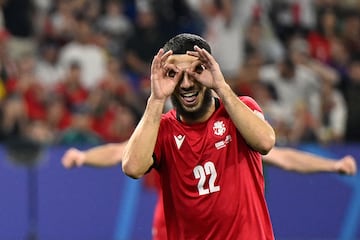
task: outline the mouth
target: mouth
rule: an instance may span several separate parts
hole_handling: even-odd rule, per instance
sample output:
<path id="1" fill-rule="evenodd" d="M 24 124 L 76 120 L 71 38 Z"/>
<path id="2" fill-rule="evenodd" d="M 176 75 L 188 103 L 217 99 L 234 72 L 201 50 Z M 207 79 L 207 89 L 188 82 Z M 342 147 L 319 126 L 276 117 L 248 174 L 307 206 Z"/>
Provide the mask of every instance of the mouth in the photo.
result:
<path id="1" fill-rule="evenodd" d="M 195 104 L 197 99 L 197 97 L 199 94 L 199 92 L 197 91 L 191 91 L 193 92 L 188 92 L 180 94 L 182 100 L 185 105 L 190 106 Z"/>

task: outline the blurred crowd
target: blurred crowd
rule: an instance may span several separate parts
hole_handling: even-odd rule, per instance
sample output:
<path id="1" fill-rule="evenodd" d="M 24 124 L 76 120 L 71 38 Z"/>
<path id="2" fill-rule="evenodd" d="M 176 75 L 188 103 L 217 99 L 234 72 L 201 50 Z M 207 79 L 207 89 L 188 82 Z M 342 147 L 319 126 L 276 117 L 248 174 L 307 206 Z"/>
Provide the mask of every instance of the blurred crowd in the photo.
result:
<path id="1" fill-rule="evenodd" d="M 356 0 L 171 0 L 1 0 L 0 28 L 0 142 L 27 139 L 44 145 L 61 144 L 94 144 L 123 141 L 130 136 L 142 114 L 150 89 L 149 69 L 153 56 L 168 39 L 178 33 L 185 32 L 199 34 L 209 41 L 212 47 L 212 53 L 219 63 L 227 80 L 238 95 L 250 95 L 260 104 L 268 120 L 276 130 L 278 144 L 295 144 L 308 141 L 322 143 L 354 142 L 360 140 L 360 33 L 360 3 Z"/>

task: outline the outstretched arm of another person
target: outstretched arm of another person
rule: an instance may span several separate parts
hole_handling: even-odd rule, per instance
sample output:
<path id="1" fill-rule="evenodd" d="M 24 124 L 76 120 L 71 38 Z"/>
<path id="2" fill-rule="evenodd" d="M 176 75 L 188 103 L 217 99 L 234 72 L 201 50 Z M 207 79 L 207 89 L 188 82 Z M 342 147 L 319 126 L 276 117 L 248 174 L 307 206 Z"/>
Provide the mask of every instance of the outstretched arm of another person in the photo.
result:
<path id="1" fill-rule="evenodd" d="M 69 169 L 75 167 L 80 167 L 85 165 L 95 167 L 109 167 L 117 165 L 121 163 L 124 149 L 127 143 L 127 141 L 119 143 L 110 143 L 98 146 L 85 150 L 80 150 L 76 148 L 71 148 L 66 151 L 62 157 L 61 161 L 63 166 Z"/>
<path id="2" fill-rule="evenodd" d="M 324 172 L 337 173 L 349 175 L 355 175 L 357 171 L 356 161 L 353 156 L 347 155 L 339 159 L 328 158 L 317 155 L 307 152 L 287 147 L 274 147 L 269 153 L 263 156 L 263 160 L 264 162 L 281 168 L 288 171 L 293 171 L 301 173 L 311 173 Z"/>

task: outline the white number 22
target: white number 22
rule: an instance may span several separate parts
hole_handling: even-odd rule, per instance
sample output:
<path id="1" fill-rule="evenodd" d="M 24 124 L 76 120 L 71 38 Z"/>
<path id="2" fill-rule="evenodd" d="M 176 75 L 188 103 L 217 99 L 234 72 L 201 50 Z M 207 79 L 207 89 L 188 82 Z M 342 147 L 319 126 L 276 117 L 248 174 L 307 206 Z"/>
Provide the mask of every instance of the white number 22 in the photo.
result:
<path id="1" fill-rule="evenodd" d="M 213 162 L 207 162 L 203 165 L 205 166 L 197 165 L 193 170 L 193 171 L 195 178 L 200 180 L 199 181 L 197 187 L 198 187 L 199 195 L 203 195 L 215 192 L 220 191 L 220 186 L 215 186 L 215 181 L 217 177 L 217 173 L 214 165 Z M 205 183 L 207 178 L 206 175 L 210 175 L 209 182 L 209 188 L 204 188 Z"/>

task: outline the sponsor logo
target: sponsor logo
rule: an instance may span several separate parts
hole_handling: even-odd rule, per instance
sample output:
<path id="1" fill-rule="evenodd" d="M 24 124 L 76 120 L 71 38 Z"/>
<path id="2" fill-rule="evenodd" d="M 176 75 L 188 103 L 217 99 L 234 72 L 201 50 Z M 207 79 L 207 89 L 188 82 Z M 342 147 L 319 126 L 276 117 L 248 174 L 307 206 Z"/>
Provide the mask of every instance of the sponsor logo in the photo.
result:
<path id="1" fill-rule="evenodd" d="M 216 149 L 220 149 L 224 147 L 226 147 L 227 144 L 232 141 L 231 135 L 227 135 L 224 140 L 217 142 L 215 144 Z"/>
<path id="2" fill-rule="evenodd" d="M 214 134 L 218 136 L 222 136 L 226 131 L 226 128 L 224 123 L 222 122 L 224 121 L 216 121 L 213 126 Z"/>
<path id="3" fill-rule="evenodd" d="M 185 135 L 177 135 L 179 136 L 174 136 L 175 141 L 178 149 L 180 149 L 182 145 L 185 138 Z"/>

